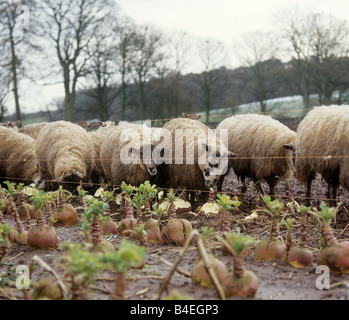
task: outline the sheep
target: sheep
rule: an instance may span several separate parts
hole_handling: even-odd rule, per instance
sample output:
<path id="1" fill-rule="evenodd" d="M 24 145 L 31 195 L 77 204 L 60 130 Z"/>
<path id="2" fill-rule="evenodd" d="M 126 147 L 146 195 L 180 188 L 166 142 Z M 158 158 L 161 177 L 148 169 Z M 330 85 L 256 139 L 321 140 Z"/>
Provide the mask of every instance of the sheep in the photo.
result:
<path id="1" fill-rule="evenodd" d="M 345 105 L 339 106 L 333 105 L 329 106 L 316 107 L 308 113 L 298 126 L 297 131 L 295 168 L 296 166 L 296 178 L 305 185 L 306 193 L 306 203 L 309 204 L 311 195 L 311 187 L 312 181 L 317 174 L 321 174 L 322 178 L 328 183 L 328 196 L 331 200 L 331 205 L 335 205 L 335 200 L 337 197 L 337 188 L 340 185 L 349 190 L 349 161 L 348 157 L 349 153 L 349 106 Z"/>
<path id="2" fill-rule="evenodd" d="M 68 189 L 76 189 L 74 183 L 91 182 L 91 175 L 94 165 L 95 153 L 93 143 L 85 129 L 76 124 L 66 121 L 56 121 L 45 125 L 40 131 L 36 140 L 36 144 L 35 153 L 39 169 L 39 188 L 50 188 L 50 185 L 46 185 L 45 180 L 51 180 L 53 188 L 59 184 Z"/>
<path id="3" fill-rule="evenodd" d="M 111 130 L 101 144 L 100 153 L 100 162 L 102 166 L 104 177 L 106 181 L 118 186 L 124 181 L 128 184 L 137 186 L 157 175 L 157 166 L 151 156 L 155 146 L 152 142 L 152 133 L 151 129 L 145 126 L 130 123 L 126 123 L 115 127 Z"/>
<path id="4" fill-rule="evenodd" d="M 100 127 L 96 130 L 92 131 L 89 131 L 88 133 L 92 141 L 93 141 L 95 153 L 95 163 L 93 171 L 93 181 L 96 182 L 101 182 L 100 178 L 103 174 L 103 169 L 100 160 L 100 152 L 101 146 L 103 141 L 111 130 L 112 130 L 118 125 L 119 121 L 108 121 L 104 122 L 99 122 Z"/>
<path id="5" fill-rule="evenodd" d="M 194 209 L 196 204 L 195 199 L 195 190 L 201 190 L 204 203 L 208 198 L 208 191 L 216 185 L 220 176 L 228 170 L 228 157 L 232 157 L 235 155 L 228 151 L 224 144 L 217 138 L 213 131 L 204 124 L 196 119 L 182 118 L 177 118 L 166 123 L 163 127 L 163 141 L 159 142 L 157 146 L 158 150 L 164 150 L 163 162 L 159 167 L 159 177 L 162 187 L 177 189 L 181 188 L 189 190 L 191 203 Z"/>
<path id="6" fill-rule="evenodd" d="M 42 123 L 37 123 L 29 124 L 18 129 L 18 131 L 24 134 L 28 135 L 33 138 L 36 139 L 40 131 L 48 122 L 40 122 Z"/>
<path id="7" fill-rule="evenodd" d="M 15 179 L 17 183 L 31 184 L 38 176 L 38 171 L 35 159 L 35 140 L 28 136 L 17 131 L 17 129 L 9 128 L 0 125 L 0 176 L 2 177 L 1 181 Z"/>
<path id="8" fill-rule="evenodd" d="M 22 121 L 18 120 L 13 122 L 11 121 L 2 122 L 1 121 L 0 126 L 8 127 L 9 128 L 18 129 L 18 125 L 19 126 L 21 122 Z"/>
<path id="9" fill-rule="evenodd" d="M 228 139 L 228 150 L 236 153 L 238 157 L 232 160 L 232 167 L 239 180 L 243 182 L 243 191 L 246 191 L 245 177 L 250 177 L 256 184 L 257 190 L 263 193 L 259 183 L 264 180 L 269 186 L 269 195 L 275 195 L 275 187 L 280 179 L 288 180 L 292 177 L 294 169 L 292 154 L 296 138 L 296 133 L 278 121 L 266 115 L 250 114 L 245 114 L 241 115 L 237 115 L 224 119 L 216 128 L 218 137 L 222 134 L 223 129 L 227 129 Z M 218 189 L 221 190 L 224 178 L 218 182 Z"/>

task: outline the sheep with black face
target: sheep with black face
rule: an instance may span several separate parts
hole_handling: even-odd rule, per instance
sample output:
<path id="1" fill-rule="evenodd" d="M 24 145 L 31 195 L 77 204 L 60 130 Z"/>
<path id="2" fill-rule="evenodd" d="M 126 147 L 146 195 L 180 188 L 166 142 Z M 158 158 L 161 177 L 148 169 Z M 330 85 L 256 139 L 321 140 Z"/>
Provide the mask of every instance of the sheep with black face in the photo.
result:
<path id="1" fill-rule="evenodd" d="M 229 162 L 228 158 L 234 156 L 208 126 L 197 120 L 186 118 L 178 118 L 170 121 L 165 124 L 162 129 L 162 137 L 157 146 L 158 150 L 164 150 L 163 162 L 159 167 L 159 176 L 164 186 L 172 188 L 181 188 L 191 190 L 191 200 L 194 201 L 194 190 L 208 191 L 216 185 L 221 175 L 225 175 L 229 168 Z M 208 192 L 203 192 L 203 201 L 207 200 L 208 196 Z"/>
<path id="2" fill-rule="evenodd" d="M 127 123 L 113 127 L 103 141 L 100 150 L 100 162 L 102 167 L 105 180 L 115 185 L 120 185 L 123 181 L 134 186 L 137 186 L 157 175 L 157 166 L 152 156 L 155 145 L 152 139 L 152 129 L 142 125 Z"/>

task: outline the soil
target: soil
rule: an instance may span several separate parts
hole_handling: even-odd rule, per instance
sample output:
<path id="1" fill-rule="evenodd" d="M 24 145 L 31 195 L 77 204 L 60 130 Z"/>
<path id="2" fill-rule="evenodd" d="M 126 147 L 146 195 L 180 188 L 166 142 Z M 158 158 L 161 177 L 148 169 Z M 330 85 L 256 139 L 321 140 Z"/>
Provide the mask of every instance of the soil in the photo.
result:
<path id="1" fill-rule="evenodd" d="M 282 261 L 254 262 L 252 246 L 251 252 L 244 260 L 245 268 L 254 272 L 259 282 L 259 287 L 255 297 L 246 299 L 257 300 L 349 300 L 349 275 L 340 275 L 330 274 L 330 289 L 323 289 L 317 288 L 316 283 L 325 284 L 318 279 L 321 274 L 317 272 L 316 260 L 308 267 L 297 269 Z M 174 263 L 182 249 L 181 247 L 149 243 L 147 250 L 147 258 L 145 266 L 140 270 L 132 269 L 127 274 L 126 300 L 154 300 L 163 280 L 167 275 L 171 267 L 164 262 Z M 52 251 L 39 249 L 33 250 L 26 246 L 16 244 L 12 244 L 0 266 L 1 277 L 0 288 L 0 300 L 14 299 L 23 300 L 23 292 L 15 287 L 15 279 L 19 276 L 15 272 L 19 265 L 30 265 L 35 254 L 59 273 L 54 260 L 63 253 L 61 247 Z M 245 195 L 241 194 L 241 184 L 236 178 L 233 172 L 230 172 L 223 185 L 223 191 L 228 193 L 237 194 L 242 202 L 239 212 L 231 215 L 231 229 L 235 231 L 239 228 L 242 233 L 251 235 L 260 240 L 268 236 L 270 228 L 268 215 L 260 212 L 257 218 L 250 220 L 245 219 L 256 207 L 256 193 L 251 183 Z M 190 276 L 175 272 L 161 298 L 162 300 L 175 289 L 195 300 L 218 300 L 219 296 L 215 288 L 205 288 L 198 285 L 193 285 Z M 97 274 L 91 284 L 92 298 L 98 300 L 110 300 L 109 295 L 113 288 L 115 274 L 109 270 Z M 349 240 L 348 222 L 349 192 L 340 188 L 337 196 L 343 204 L 336 222 L 332 224 L 335 234 L 339 240 Z M 185 213 L 178 216 L 190 220 L 195 228 L 199 228 L 204 225 L 214 227 L 216 231 L 220 231 L 221 225 L 221 219 L 216 216 L 197 215 L 193 213 Z M 67 239 L 76 242 L 83 242 L 84 238 L 77 226 L 69 227 L 55 227 L 56 231 L 62 242 Z M 191 270 L 198 260 L 198 251 L 195 241 L 177 268 L 189 274 Z M 308 244 L 313 251 L 315 257 L 319 247 L 319 224 L 314 217 L 309 219 Z M 317 206 L 326 196 L 327 184 L 317 177 L 312 187 L 313 205 Z M 212 254 L 223 262 L 229 270 L 233 268 L 233 257 L 222 253 L 221 246 L 218 241 L 212 240 L 210 246 Z M 290 182 L 292 196 L 302 204 L 304 197 L 304 188 L 293 178 Z M 31 276 L 34 282 L 44 277 L 53 276 L 39 265 L 33 272 Z M 121 240 L 119 235 L 110 236 L 104 235 L 105 239 L 109 240 L 116 248 Z M 276 193 L 286 201 L 284 186 L 280 183 Z M 15 225 L 12 217 L 5 215 L 5 221 L 11 225 Z M 118 221 L 122 218 L 123 214 L 114 212 L 113 219 Z M 295 228 L 293 236 L 296 242 L 299 236 L 299 228 Z M 286 229 L 281 227 L 280 236 L 285 239 Z M 299 223 L 299 217 L 292 212 L 285 215 L 292 215 Z M 229 297 L 228 300 L 240 300 L 240 297 Z M 267 192 L 266 186 L 262 185 Z"/>

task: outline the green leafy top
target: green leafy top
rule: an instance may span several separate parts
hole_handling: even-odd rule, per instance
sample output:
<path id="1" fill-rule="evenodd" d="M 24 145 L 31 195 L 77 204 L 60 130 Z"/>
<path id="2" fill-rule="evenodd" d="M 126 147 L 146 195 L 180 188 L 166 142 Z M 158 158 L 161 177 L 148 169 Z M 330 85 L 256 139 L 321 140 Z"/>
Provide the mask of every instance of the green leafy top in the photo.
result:
<path id="1" fill-rule="evenodd" d="M 285 226 L 288 231 L 290 231 L 293 227 L 293 223 L 294 225 L 295 219 L 293 218 L 287 218 L 287 219 L 282 221 L 281 224 Z"/>
<path id="2" fill-rule="evenodd" d="M 132 198 L 132 202 L 133 206 L 137 209 L 137 208 L 141 208 L 144 204 L 144 195 L 139 193 L 136 193 Z"/>
<path id="3" fill-rule="evenodd" d="M 160 207 L 156 204 L 153 204 L 152 206 L 151 215 L 153 215 L 157 217 L 161 217 L 162 215 L 167 216 L 168 214 L 168 212 L 164 209 Z"/>
<path id="4" fill-rule="evenodd" d="M 336 214 L 341 204 L 340 203 L 336 206 L 338 207 L 329 207 L 323 202 L 318 206 L 320 207 L 320 211 L 319 211 L 316 209 L 314 213 L 317 218 L 323 223 L 329 223 L 336 218 Z"/>
<path id="5" fill-rule="evenodd" d="M 103 201 L 97 199 L 93 197 L 89 198 L 86 198 L 86 202 L 87 208 L 85 209 L 84 216 L 90 224 L 91 223 L 92 223 L 94 216 L 98 216 L 101 218 L 104 211 L 108 209 L 109 207 L 109 205 Z"/>
<path id="6" fill-rule="evenodd" d="M 256 241 L 256 239 L 248 235 L 244 235 L 238 231 L 239 232 L 234 232 L 232 231 L 226 235 L 226 238 L 227 242 L 231 245 L 234 254 L 239 255 L 241 254 L 251 247 Z"/>
<path id="7" fill-rule="evenodd" d="M 90 248 L 86 247 L 79 243 L 73 243 L 69 241 L 66 241 L 62 244 L 62 248 L 66 251 L 64 255 L 60 256 L 57 261 L 66 271 L 74 277 L 78 276 L 85 279 L 91 279 L 94 274 L 99 270 L 105 268 L 105 265 L 100 261 L 99 254 L 91 252 Z"/>
<path id="8" fill-rule="evenodd" d="M 214 229 L 215 228 L 211 227 L 204 226 L 200 228 L 200 233 L 204 238 L 208 238 L 214 235 L 215 233 Z"/>
<path id="9" fill-rule="evenodd" d="M 52 202 L 53 200 L 53 198 L 48 194 L 43 191 L 45 190 L 38 190 L 34 189 L 32 192 L 32 197 L 31 195 L 30 199 L 33 205 L 37 207 L 38 209 L 42 209 L 48 202 Z"/>
<path id="10" fill-rule="evenodd" d="M 155 184 L 153 185 L 151 185 L 149 179 L 139 186 L 139 192 L 141 192 L 143 194 L 146 201 L 156 197 L 158 191 Z"/>
<path id="11" fill-rule="evenodd" d="M 263 208 L 259 210 L 269 213 L 269 214 L 274 217 L 278 217 L 282 211 L 284 207 L 284 203 L 277 199 L 276 199 L 273 201 L 272 201 L 270 196 L 263 196 L 262 198 L 264 202 L 267 206 L 267 208 L 263 209 Z"/>
<path id="12" fill-rule="evenodd" d="M 174 191 L 172 190 L 170 190 L 167 194 L 166 198 L 163 200 L 170 202 L 168 203 L 173 203 L 177 198 Z"/>
<path id="13" fill-rule="evenodd" d="M 17 190 L 16 187 L 16 183 L 8 181 L 4 181 L 4 182 L 7 186 L 7 190 L 5 189 L 4 188 L 4 192 L 10 195 L 12 195 L 16 194 Z"/>
<path id="14" fill-rule="evenodd" d="M 229 196 L 225 194 L 221 195 L 222 194 L 218 194 L 217 197 L 218 199 L 216 200 L 219 205 L 224 211 L 228 211 L 232 209 L 237 209 L 240 205 L 241 203 L 237 198 L 233 200 Z"/>
<path id="15" fill-rule="evenodd" d="M 77 189 L 79 198 L 84 198 L 88 192 L 84 190 L 81 186 L 78 186 Z"/>
<path id="16" fill-rule="evenodd" d="M 119 272 L 125 273 L 129 269 L 138 264 L 146 257 L 146 251 L 145 247 L 139 246 L 130 242 L 124 238 L 116 251 L 107 251 L 102 255 L 100 257 L 100 261 L 109 268 L 111 268 Z"/>
<path id="17" fill-rule="evenodd" d="M 128 186 L 125 181 L 123 181 L 120 187 L 121 187 L 122 191 L 128 195 L 131 196 L 132 194 L 136 189 L 135 187 L 130 184 Z"/>

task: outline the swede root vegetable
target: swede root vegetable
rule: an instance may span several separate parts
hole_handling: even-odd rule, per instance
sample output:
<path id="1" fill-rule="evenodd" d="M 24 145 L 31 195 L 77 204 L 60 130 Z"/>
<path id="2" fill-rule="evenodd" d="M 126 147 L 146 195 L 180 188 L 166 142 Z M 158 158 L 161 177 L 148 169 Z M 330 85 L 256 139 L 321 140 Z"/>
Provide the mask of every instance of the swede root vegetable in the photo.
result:
<path id="1" fill-rule="evenodd" d="M 229 198 L 231 197 L 225 194 L 221 195 L 220 194 L 216 197 L 218 197 L 217 202 L 219 206 L 221 209 L 223 217 L 222 228 L 223 237 L 230 232 L 231 225 L 230 222 L 230 210 L 232 210 L 236 212 L 241 203 L 240 202 L 236 196 L 234 199 Z M 224 245 L 222 245 L 222 252 L 225 254 L 230 252 L 226 249 Z"/>
<path id="2" fill-rule="evenodd" d="M 165 200 L 169 202 L 169 208 L 168 212 L 169 216 L 169 220 L 167 224 L 161 231 L 161 237 L 164 243 L 169 244 L 173 244 L 177 245 L 182 246 L 184 245 L 188 237 L 193 230 L 191 222 L 186 219 L 178 219 L 176 216 L 176 210 L 174 204 L 176 198 L 173 192 L 169 192 Z"/>
<path id="3" fill-rule="evenodd" d="M 105 214 L 107 218 L 102 223 L 102 230 L 104 234 L 117 234 L 118 232 L 118 227 L 116 222 L 112 220 L 110 209 L 111 202 L 114 200 L 113 191 L 110 191 L 105 190 L 101 191 L 101 196 L 103 201 L 108 204 L 108 208 L 105 210 Z"/>
<path id="4" fill-rule="evenodd" d="M 0 227 L 0 263 L 6 254 L 8 250 L 8 249 L 11 245 L 9 238 L 9 234 L 10 230 L 9 226 L 6 224 L 2 224 L 1 222 Z"/>
<path id="5" fill-rule="evenodd" d="M 132 202 L 131 198 L 136 188 L 130 185 L 128 185 L 123 181 L 121 185 L 121 188 L 124 194 L 125 203 L 126 211 L 126 216 L 118 225 L 118 230 L 121 235 L 125 237 L 130 237 L 131 234 L 133 229 L 137 226 L 137 220 L 134 218 Z"/>
<path id="6" fill-rule="evenodd" d="M 228 275 L 228 271 L 224 263 L 215 257 L 211 254 L 209 249 L 208 242 L 209 237 L 213 236 L 214 234 L 213 228 L 202 227 L 200 233 L 203 243 L 208 254 L 208 258 L 213 269 L 216 275 L 219 282 L 222 283 L 223 279 Z M 194 266 L 191 271 L 191 279 L 193 284 L 197 284 L 201 286 L 210 288 L 214 288 L 214 284 L 209 274 L 206 269 L 206 265 L 202 258 Z"/>
<path id="7" fill-rule="evenodd" d="M 324 203 L 320 203 L 320 211 L 316 211 L 315 214 L 316 216 L 322 224 L 322 228 L 320 245 L 320 249 L 316 258 L 317 264 L 320 265 L 325 265 L 329 267 L 330 272 L 337 274 L 349 274 L 349 241 L 338 241 L 334 235 L 333 231 L 330 225 L 331 220 L 335 219 L 337 211 L 340 205 L 340 204 L 336 207 L 327 207 Z"/>
<path id="8" fill-rule="evenodd" d="M 87 207 L 83 215 L 82 220 L 83 221 L 82 225 L 82 229 L 87 233 L 86 229 L 89 228 L 90 240 L 93 246 L 93 251 L 97 252 L 109 250 L 113 250 L 114 248 L 112 244 L 102 238 L 101 220 L 105 219 L 102 212 L 108 208 L 108 204 L 104 202 L 92 197 L 92 198 L 87 199 L 86 204 L 87 202 Z"/>
<path id="9" fill-rule="evenodd" d="M 70 197 L 71 195 L 60 186 L 58 191 L 57 200 L 58 204 L 57 205 L 57 209 L 54 215 L 55 220 L 58 225 L 67 226 L 71 226 L 76 224 L 79 222 L 79 218 L 77 212 L 77 211 L 71 204 L 67 203 L 67 201 Z"/>
<path id="10" fill-rule="evenodd" d="M 110 251 L 105 253 L 99 257 L 99 260 L 106 266 L 110 269 L 114 270 L 116 274 L 114 285 L 114 289 L 109 297 L 113 300 L 123 300 L 125 299 L 124 295 L 127 284 L 126 278 L 126 274 L 129 269 L 138 265 L 146 259 L 146 251 L 144 247 L 140 247 L 130 242 L 125 239 L 124 238 L 116 251 Z"/>
<path id="11" fill-rule="evenodd" d="M 132 198 L 132 203 L 135 209 L 136 209 L 136 213 L 137 225 L 139 225 L 143 223 L 142 210 L 143 205 L 144 207 L 144 197 L 142 194 L 138 193 L 136 193 Z"/>
<path id="12" fill-rule="evenodd" d="M 263 260 L 268 261 L 281 259 L 284 255 L 286 248 L 285 244 L 282 241 L 278 240 L 279 232 L 279 217 L 284 207 L 284 204 L 278 200 L 271 201 L 271 196 L 265 196 L 262 198 L 267 207 L 259 210 L 266 212 L 271 215 L 271 229 L 269 238 L 257 241 L 254 251 L 254 257 L 255 261 L 261 261 Z"/>
<path id="13" fill-rule="evenodd" d="M 290 250 L 288 254 L 288 263 L 296 268 L 301 268 L 305 267 L 309 265 L 313 262 L 314 258 L 313 253 L 310 249 L 306 248 L 307 240 L 307 216 L 311 209 L 311 207 L 306 207 L 302 205 L 296 210 L 301 214 L 301 230 L 300 241 L 299 246 L 293 246 Z"/>
<path id="14" fill-rule="evenodd" d="M 241 203 L 240 202 L 236 196 L 233 200 L 228 195 L 224 194 L 223 195 L 219 194 L 216 196 L 218 197 L 217 202 L 223 212 L 223 214 L 222 233 L 229 233 L 230 231 L 230 221 L 229 217 L 230 215 L 229 211 L 232 210 L 237 211 Z"/>
<path id="15" fill-rule="evenodd" d="M 23 190 L 24 190 L 24 184 L 20 182 L 17 186 L 16 195 L 17 193 L 17 210 L 20 217 L 20 218 L 24 219 L 28 219 L 28 215 L 30 219 L 35 219 L 35 210 L 34 206 L 26 202 Z"/>
<path id="16" fill-rule="evenodd" d="M 150 185 L 149 179 L 139 186 L 139 192 L 143 195 L 144 199 L 144 228 L 148 233 L 148 241 L 154 243 L 162 243 L 163 240 L 160 234 L 160 228 L 158 220 L 152 218 L 152 213 L 150 203 L 157 195 L 156 185 Z"/>
<path id="17" fill-rule="evenodd" d="M 225 245 L 234 257 L 234 271 L 230 273 L 223 279 L 222 284 L 223 289 L 227 297 L 235 296 L 246 297 L 254 297 L 258 289 L 259 285 L 258 279 L 256 275 L 251 271 L 244 268 L 243 256 L 246 251 L 255 243 L 255 239 L 247 235 L 244 235 L 239 232 L 231 232 L 225 236 L 228 241 L 224 241 L 224 239 L 221 239 Z"/>
<path id="18" fill-rule="evenodd" d="M 13 215 L 14 219 L 17 229 L 18 234 L 14 242 L 15 242 L 21 245 L 26 245 L 27 241 L 28 231 L 24 230 L 18 213 L 17 208 L 13 200 L 13 196 L 15 195 L 17 191 L 14 183 L 8 181 L 3 182 L 8 186 L 8 198 L 9 202 L 7 210 L 9 214 Z"/>
<path id="19" fill-rule="evenodd" d="M 65 275 L 65 279 L 69 279 L 69 287 L 71 294 L 71 300 L 88 300 L 92 299 L 89 285 L 93 277 L 97 271 L 102 270 L 105 266 L 100 259 L 100 253 L 91 252 L 90 244 L 85 243 L 83 244 L 76 243 L 74 244 L 69 241 L 65 241 L 62 245 L 62 249 L 66 252 L 63 255 L 58 257 L 55 262 L 64 269 Z"/>
<path id="20" fill-rule="evenodd" d="M 220 212 L 220 207 L 216 200 L 215 194 L 213 189 L 211 188 L 209 192 L 209 198 L 207 202 L 203 205 L 199 211 L 199 214 L 203 214 L 208 216 L 213 215 L 218 215 Z"/>
<path id="21" fill-rule="evenodd" d="M 295 219 L 293 218 L 287 218 L 287 219 L 281 222 L 281 224 L 285 226 L 287 230 L 286 239 L 286 247 L 284 255 L 282 259 L 283 261 L 288 263 L 289 259 L 289 252 L 293 246 L 292 231 L 294 222 L 295 224 Z"/>
<path id="22" fill-rule="evenodd" d="M 45 299 L 54 300 L 59 300 L 63 298 L 63 294 L 60 286 L 57 280 L 50 278 L 43 278 L 45 279 L 40 279 L 35 285 L 32 295 L 32 299 L 37 300 L 47 300 Z"/>
<path id="23" fill-rule="evenodd" d="M 37 209 L 37 224 L 28 231 L 27 242 L 30 248 L 34 249 L 39 248 L 53 250 L 57 248 L 60 244 L 60 240 L 52 226 L 53 222 L 52 220 L 50 224 L 46 225 L 45 222 L 42 210 L 46 203 L 48 198 L 44 191 L 42 190 L 33 192 L 33 196 L 30 198 L 33 204 Z"/>

